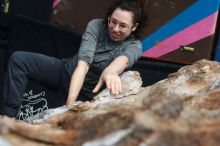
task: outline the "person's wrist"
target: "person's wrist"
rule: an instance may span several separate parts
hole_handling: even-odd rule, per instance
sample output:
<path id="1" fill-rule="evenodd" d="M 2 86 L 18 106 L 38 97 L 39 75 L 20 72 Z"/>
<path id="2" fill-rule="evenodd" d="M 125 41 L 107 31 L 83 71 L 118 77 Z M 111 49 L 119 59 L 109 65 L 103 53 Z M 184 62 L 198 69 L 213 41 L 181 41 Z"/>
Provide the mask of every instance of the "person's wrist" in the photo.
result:
<path id="1" fill-rule="evenodd" d="M 68 105 L 72 105 L 70 104 L 74 103 L 75 99 L 74 101 L 74 97 L 70 97 L 72 96 L 68 97 L 66 104 Z"/>
<path id="2" fill-rule="evenodd" d="M 104 70 L 104 74 L 113 74 L 117 75 L 117 73 L 113 70 L 111 68 L 107 68 Z"/>

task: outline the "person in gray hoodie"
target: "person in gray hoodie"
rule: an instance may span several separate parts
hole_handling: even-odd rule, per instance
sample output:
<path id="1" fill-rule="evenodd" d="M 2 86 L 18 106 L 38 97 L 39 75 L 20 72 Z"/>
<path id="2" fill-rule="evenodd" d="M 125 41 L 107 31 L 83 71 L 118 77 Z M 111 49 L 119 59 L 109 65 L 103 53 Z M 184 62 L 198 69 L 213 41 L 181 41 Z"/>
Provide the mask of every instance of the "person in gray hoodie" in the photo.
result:
<path id="1" fill-rule="evenodd" d="M 15 117 L 22 102 L 22 96 L 26 89 L 28 80 L 31 79 L 54 88 L 62 89 L 64 94 L 66 93 L 66 104 L 69 105 L 74 104 L 74 102 L 78 100 L 83 101 L 90 101 L 100 90 L 105 85 L 110 90 L 112 94 L 117 95 L 122 92 L 122 86 L 120 76 L 122 72 L 129 68 L 140 58 L 142 50 L 142 46 L 138 37 L 146 21 L 142 3 L 135 0 L 120 0 L 115 3 L 112 6 L 109 10 L 105 19 L 94 19 L 89 22 L 83 35 L 80 47 L 78 53 L 72 57 L 67 59 L 59 59 L 36 53 L 19 51 L 13 53 L 10 58 L 4 86 L 3 94 L 5 105 L 1 109 L 0 114 Z"/>

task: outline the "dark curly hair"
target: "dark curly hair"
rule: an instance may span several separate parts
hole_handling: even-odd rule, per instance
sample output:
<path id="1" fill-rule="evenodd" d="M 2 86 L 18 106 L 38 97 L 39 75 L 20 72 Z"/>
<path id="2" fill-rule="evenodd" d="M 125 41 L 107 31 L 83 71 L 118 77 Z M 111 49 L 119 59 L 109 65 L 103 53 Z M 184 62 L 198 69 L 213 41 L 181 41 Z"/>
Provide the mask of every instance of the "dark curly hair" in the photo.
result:
<path id="1" fill-rule="evenodd" d="M 140 35 L 143 30 L 143 29 L 147 24 L 146 25 L 147 19 L 147 15 L 144 11 L 144 6 L 145 0 L 139 1 L 141 0 L 117 0 L 110 8 L 107 12 L 105 18 L 105 22 L 107 26 L 108 22 L 108 17 L 112 15 L 113 11 L 118 8 L 129 11 L 133 12 L 134 16 L 133 20 L 133 24 L 139 23 L 136 29 L 133 33 L 134 37 L 136 38 L 140 38 Z"/>

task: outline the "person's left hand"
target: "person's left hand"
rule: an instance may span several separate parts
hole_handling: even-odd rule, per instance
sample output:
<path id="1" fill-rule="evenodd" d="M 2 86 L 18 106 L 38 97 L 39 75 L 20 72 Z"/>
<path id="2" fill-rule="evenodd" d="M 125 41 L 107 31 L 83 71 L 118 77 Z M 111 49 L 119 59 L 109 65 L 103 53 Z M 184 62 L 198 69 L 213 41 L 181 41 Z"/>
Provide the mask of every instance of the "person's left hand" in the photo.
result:
<path id="1" fill-rule="evenodd" d="M 103 83 L 105 83 L 107 88 L 110 90 L 111 94 L 115 95 L 119 95 L 122 91 L 122 85 L 120 77 L 118 74 L 107 71 L 104 71 L 100 77 L 99 81 L 96 86 L 93 90 L 93 94 L 94 93 L 98 92 L 101 87 L 102 87 Z"/>

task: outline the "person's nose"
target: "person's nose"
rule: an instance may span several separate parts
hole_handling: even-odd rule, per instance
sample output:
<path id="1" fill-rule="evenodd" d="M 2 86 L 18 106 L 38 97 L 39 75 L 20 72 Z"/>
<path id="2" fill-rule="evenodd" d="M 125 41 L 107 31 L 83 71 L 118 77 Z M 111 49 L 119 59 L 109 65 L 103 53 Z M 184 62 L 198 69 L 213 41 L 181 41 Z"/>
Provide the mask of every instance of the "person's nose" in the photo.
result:
<path id="1" fill-rule="evenodd" d="M 116 24 L 113 28 L 113 29 L 115 32 L 119 32 L 120 30 L 119 24 Z"/>

